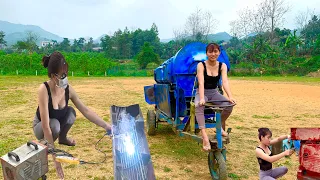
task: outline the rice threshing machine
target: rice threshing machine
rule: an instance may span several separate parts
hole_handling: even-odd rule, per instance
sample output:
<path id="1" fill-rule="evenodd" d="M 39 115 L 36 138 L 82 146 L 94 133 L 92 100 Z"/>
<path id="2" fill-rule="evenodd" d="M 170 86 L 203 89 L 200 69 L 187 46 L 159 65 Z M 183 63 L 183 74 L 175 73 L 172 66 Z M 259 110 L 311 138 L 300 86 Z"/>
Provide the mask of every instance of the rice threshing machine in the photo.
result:
<path id="1" fill-rule="evenodd" d="M 155 109 L 147 111 L 147 135 L 154 135 L 159 123 L 164 122 L 171 125 L 175 133 L 180 136 L 192 139 L 202 144 L 202 138 L 198 134 L 200 131 L 196 120 L 195 119 L 195 105 L 193 101 L 197 84 L 196 73 L 197 63 L 207 60 L 206 51 L 206 44 L 196 42 L 187 45 L 176 53 L 176 55 L 167 60 L 157 68 L 154 70 L 154 79 L 156 84 L 144 87 L 145 99 L 148 104 L 154 105 Z M 209 136 L 211 146 L 211 150 L 208 155 L 208 163 L 210 173 L 213 179 L 227 179 L 226 164 L 226 147 L 223 145 L 229 143 L 229 138 L 223 138 L 221 130 L 221 113 L 224 107 L 215 106 L 213 102 L 207 102 L 204 111 L 205 116 L 206 128 L 216 128 L 216 135 Z M 229 71 L 230 67 L 230 64 L 226 53 L 222 46 L 220 45 L 221 53 L 217 60 L 226 64 Z M 221 88 L 221 79 L 217 86 Z M 232 130 L 229 128 L 228 133 Z"/>

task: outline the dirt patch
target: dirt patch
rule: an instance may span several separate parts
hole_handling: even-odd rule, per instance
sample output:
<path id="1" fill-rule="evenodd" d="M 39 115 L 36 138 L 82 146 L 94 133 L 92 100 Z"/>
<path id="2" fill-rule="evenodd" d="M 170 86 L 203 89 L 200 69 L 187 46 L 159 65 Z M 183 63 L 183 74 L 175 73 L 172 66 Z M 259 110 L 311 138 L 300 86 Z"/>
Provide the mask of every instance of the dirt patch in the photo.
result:
<path id="1" fill-rule="evenodd" d="M 320 77 L 320 68 L 318 71 L 309 73 L 307 76 L 310 77 Z"/>
<path id="2" fill-rule="evenodd" d="M 258 144 L 257 131 L 258 127 L 269 127 L 273 132 L 274 137 L 289 133 L 291 127 L 320 127 L 320 85 L 297 83 L 239 80 L 231 80 L 230 84 L 234 96 L 238 103 L 227 122 L 227 126 L 233 128 L 231 136 L 231 142 L 227 147 L 227 166 L 230 179 L 258 179 L 259 166 L 253 150 Z M 201 146 L 193 141 L 180 138 L 174 134 L 169 126 L 161 126 L 156 136 L 151 137 L 147 136 L 157 179 L 211 179 L 209 174 L 206 153 L 201 152 Z M 153 107 L 144 102 L 143 86 L 153 84 L 154 80 L 150 78 L 70 78 L 70 82 L 78 94 L 81 100 L 100 116 L 109 121 L 109 109 L 111 105 L 127 106 L 133 104 L 139 104 L 142 111 L 146 117 L 147 110 Z M 37 105 L 37 90 L 43 78 L 39 78 L 39 84 L 34 83 L 35 79 L 30 84 L 27 77 L 24 83 L 18 86 L 4 87 L 0 92 L 0 97 L 20 95 L 19 104 L 0 98 L 0 136 L 0 152 L 4 153 L 13 150 L 34 137 L 31 127 L 32 121 Z M 57 146 L 67 151 L 82 159 L 96 161 L 102 161 L 105 156 L 94 149 L 94 145 L 104 133 L 103 129 L 98 127 L 86 120 L 77 109 L 77 119 L 69 134 L 77 141 L 77 146 L 72 148 L 63 146 Z M 101 165 L 82 165 L 76 166 L 63 164 L 66 179 L 113 179 L 113 165 L 110 139 L 104 138 L 100 146 L 107 155 L 107 161 Z M 275 163 L 274 167 L 284 165 L 289 168 L 288 174 L 282 179 L 295 179 L 298 165 L 298 158 L 293 155 L 289 160 L 285 158 Z M 49 179 L 57 179 L 50 157 L 50 164 Z M 14 123 L 21 119 L 25 124 L 17 127 Z M 25 91 L 26 95 L 21 95 L 21 91 Z M 4 178 L 0 173 L 0 179 Z"/>

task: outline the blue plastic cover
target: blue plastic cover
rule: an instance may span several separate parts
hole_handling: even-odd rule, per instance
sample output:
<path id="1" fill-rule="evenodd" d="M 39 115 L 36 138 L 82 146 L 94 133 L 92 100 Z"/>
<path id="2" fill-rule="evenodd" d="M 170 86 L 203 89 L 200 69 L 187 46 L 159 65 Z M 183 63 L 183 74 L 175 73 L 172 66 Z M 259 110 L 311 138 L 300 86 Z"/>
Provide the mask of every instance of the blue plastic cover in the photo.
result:
<path id="1" fill-rule="evenodd" d="M 197 65 L 199 62 L 207 60 L 206 51 L 205 53 L 207 44 L 199 42 L 195 42 L 187 45 L 178 51 L 175 56 L 172 57 L 163 63 L 156 69 L 154 74 L 156 83 L 180 83 L 176 81 L 188 81 L 188 84 L 191 80 L 190 77 L 183 77 L 182 79 L 175 77 L 179 74 L 188 74 L 192 75 L 195 74 Z M 230 64 L 229 59 L 225 50 L 222 46 L 220 46 L 221 52 L 220 56 L 218 57 L 218 61 L 226 64 L 229 72 L 230 68 Z M 181 87 L 184 89 L 186 88 Z"/>
<path id="2" fill-rule="evenodd" d="M 207 59 L 206 52 L 206 44 L 198 42 L 194 42 L 196 43 L 191 43 L 182 48 L 176 55 L 173 61 L 173 73 L 176 74 L 191 74 L 195 73 L 197 63 L 201 61 L 203 61 Z"/>

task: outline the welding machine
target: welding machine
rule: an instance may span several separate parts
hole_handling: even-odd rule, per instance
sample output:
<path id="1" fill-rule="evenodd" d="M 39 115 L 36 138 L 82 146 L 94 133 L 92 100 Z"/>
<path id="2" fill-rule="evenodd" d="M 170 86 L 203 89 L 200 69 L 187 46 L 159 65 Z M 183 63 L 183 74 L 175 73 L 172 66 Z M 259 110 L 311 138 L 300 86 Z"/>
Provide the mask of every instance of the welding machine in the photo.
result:
<path id="1" fill-rule="evenodd" d="M 46 180 L 46 175 L 45 175 L 48 171 L 48 147 L 36 141 L 30 141 L 25 144 L 14 150 L 6 154 L 0 158 L 2 167 L 4 180 L 33 180 L 41 178 Z"/>

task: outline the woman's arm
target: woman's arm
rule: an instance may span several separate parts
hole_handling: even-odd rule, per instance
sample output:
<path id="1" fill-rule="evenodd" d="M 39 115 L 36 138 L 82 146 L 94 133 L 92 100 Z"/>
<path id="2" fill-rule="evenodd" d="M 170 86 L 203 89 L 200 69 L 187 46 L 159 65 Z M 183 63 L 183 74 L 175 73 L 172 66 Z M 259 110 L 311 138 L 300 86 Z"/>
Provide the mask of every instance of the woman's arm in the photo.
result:
<path id="1" fill-rule="evenodd" d="M 227 74 L 227 67 L 225 63 L 222 63 L 222 70 L 221 68 L 222 73 L 221 71 L 222 77 L 222 84 L 224 89 L 226 93 L 229 98 L 229 100 L 233 102 L 234 104 L 235 102 L 232 95 L 230 88 L 228 79 Z"/>
<path id="2" fill-rule="evenodd" d="M 270 141 L 270 145 L 272 145 L 278 142 L 282 141 L 286 139 L 289 139 L 290 137 L 290 135 L 283 135 Z"/>
<path id="3" fill-rule="evenodd" d="M 70 98 L 79 111 L 90 121 L 99 126 L 105 129 L 106 130 L 110 130 L 111 128 L 111 126 L 107 123 L 94 112 L 82 103 L 82 102 L 79 98 L 74 89 L 69 85 L 69 90 Z"/>
<path id="4" fill-rule="evenodd" d="M 50 145 L 50 148 L 54 148 L 54 143 L 51 129 L 50 128 L 49 118 L 48 105 L 48 95 L 46 87 L 44 84 L 41 84 L 38 91 L 38 100 L 41 123 L 44 135 L 45 140 L 47 140 Z M 55 163 L 55 165 L 59 179 L 64 179 L 64 175 L 63 170 L 60 163 L 56 161 L 55 160 L 55 155 L 52 155 L 53 160 Z"/>
<path id="5" fill-rule="evenodd" d="M 49 120 L 48 103 L 48 95 L 47 90 L 44 84 L 41 84 L 38 91 L 38 100 L 41 123 L 44 135 L 44 137 L 54 148 L 54 143 L 51 129 L 50 128 Z"/>
<path id="6" fill-rule="evenodd" d="M 256 148 L 256 156 L 261 158 L 262 159 L 271 163 L 272 163 L 282 158 L 287 155 L 287 151 L 285 151 L 279 154 L 271 156 L 268 155 L 263 152 L 262 149 Z"/>
<path id="7" fill-rule="evenodd" d="M 202 62 L 198 63 L 197 68 L 197 73 L 198 85 L 200 100 L 204 100 L 204 77 L 203 73 L 204 71 L 204 67 L 202 63 L 200 63 Z"/>

